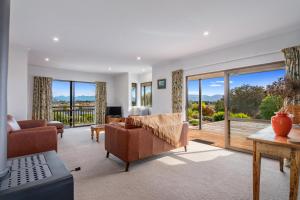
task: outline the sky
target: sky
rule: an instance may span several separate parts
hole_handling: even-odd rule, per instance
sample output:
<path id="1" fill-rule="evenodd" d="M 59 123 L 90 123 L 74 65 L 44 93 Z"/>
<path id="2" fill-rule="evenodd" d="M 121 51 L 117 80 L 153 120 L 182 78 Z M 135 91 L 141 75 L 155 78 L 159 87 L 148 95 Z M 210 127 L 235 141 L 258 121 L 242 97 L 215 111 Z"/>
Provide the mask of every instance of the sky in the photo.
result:
<path id="1" fill-rule="evenodd" d="M 75 96 L 95 96 L 96 85 L 93 83 L 86 83 L 80 82 L 76 82 L 74 83 L 75 87 Z M 52 84 L 52 87 L 53 97 L 60 96 L 70 96 L 70 82 L 66 81 L 56 81 L 54 80 Z"/>
<path id="2" fill-rule="evenodd" d="M 231 75 L 230 78 L 230 89 L 246 84 L 248 84 L 254 86 L 261 86 L 265 87 L 270 84 L 277 80 L 285 75 L 285 71 L 284 69 L 280 69 L 280 70 L 269 71 L 265 72 L 260 72 L 252 73 L 237 75 Z M 224 79 L 225 78 L 222 77 L 218 78 L 214 78 L 202 80 L 202 95 L 206 95 L 210 96 L 217 95 L 224 95 Z M 198 95 L 199 93 L 199 84 L 198 80 L 190 80 L 188 83 L 188 94 L 191 95 Z"/>

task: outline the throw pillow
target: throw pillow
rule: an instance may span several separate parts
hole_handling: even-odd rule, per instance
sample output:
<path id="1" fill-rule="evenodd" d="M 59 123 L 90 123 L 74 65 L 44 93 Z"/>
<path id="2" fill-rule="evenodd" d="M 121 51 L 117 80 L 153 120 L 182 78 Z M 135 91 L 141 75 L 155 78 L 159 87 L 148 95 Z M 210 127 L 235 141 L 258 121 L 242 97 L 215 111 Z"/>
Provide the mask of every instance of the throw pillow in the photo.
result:
<path id="1" fill-rule="evenodd" d="M 7 115 L 7 128 L 8 132 L 21 130 L 21 129 L 18 123 L 13 116 L 9 115 Z"/>

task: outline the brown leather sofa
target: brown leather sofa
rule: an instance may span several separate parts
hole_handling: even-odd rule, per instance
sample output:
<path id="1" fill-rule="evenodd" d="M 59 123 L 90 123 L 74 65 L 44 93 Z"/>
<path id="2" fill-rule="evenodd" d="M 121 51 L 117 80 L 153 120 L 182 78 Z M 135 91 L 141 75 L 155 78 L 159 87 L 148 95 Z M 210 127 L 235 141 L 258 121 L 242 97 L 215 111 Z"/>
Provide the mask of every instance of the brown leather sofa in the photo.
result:
<path id="1" fill-rule="evenodd" d="M 18 121 L 19 127 L 20 125 L 21 130 L 14 131 L 8 130 L 8 142 L 7 155 L 10 159 L 10 157 L 16 157 L 31 154 L 54 150 L 57 151 L 57 130 L 55 126 L 47 126 L 47 122 L 44 120 L 25 120 L 23 121 Z"/>
<path id="2" fill-rule="evenodd" d="M 105 126 L 105 148 L 107 152 L 107 159 L 109 156 L 109 152 L 125 162 L 126 166 L 125 171 L 128 171 L 130 162 L 142 159 L 154 155 L 169 151 L 176 148 L 163 140 L 152 134 L 151 130 L 147 130 L 142 128 L 136 128 L 130 127 L 126 128 L 117 124 L 110 124 Z M 187 150 L 186 146 L 188 145 L 188 124 L 184 123 L 182 130 L 180 141 L 180 147 L 185 147 L 185 151 Z"/>

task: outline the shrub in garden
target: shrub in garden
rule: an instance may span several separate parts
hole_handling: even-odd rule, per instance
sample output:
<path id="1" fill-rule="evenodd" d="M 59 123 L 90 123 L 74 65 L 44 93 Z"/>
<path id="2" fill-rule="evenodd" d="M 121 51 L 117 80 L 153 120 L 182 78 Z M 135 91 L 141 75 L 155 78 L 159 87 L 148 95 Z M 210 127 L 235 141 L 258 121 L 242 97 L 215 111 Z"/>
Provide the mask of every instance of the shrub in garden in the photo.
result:
<path id="1" fill-rule="evenodd" d="M 213 122 L 211 121 L 213 121 L 213 117 L 211 116 L 203 116 L 202 120 L 205 121 Z"/>
<path id="2" fill-rule="evenodd" d="M 224 113 L 225 112 L 222 111 L 214 113 L 212 117 L 213 119 L 213 121 L 220 121 L 224 120 Z"/>
<path id="3" fill-rule="evenodd" d="M 206 105 L 204 107 L 202 103 L 202 115 L 205 116 L 211 116 L 215 113 L 214 109 L 210 106 Z"/>
<path id="4" fill-rule="evenodd" d="M 191 117 L 193 119 L 199 119 L 199 112 L 197 111 L 193 111 Z"/>
<path id="5" fill-rule="evenodd" d="M 224 120 L 224 112 L 222 111 L 218 112 L 216 112 L 212 117 L 214 122 L 215 121 L 220 121 Z M 241 118 L 250 119 L 250 116 L 246 115 L 248 114 L 242 113 L 230 113 L 230 117 L 235 118 Z"/>
<path id="6" fill-rule="evenodd" d="M 235 118 L 241 118 L 250 119 L 250 118 L 247 114 L 243 113 L 230 113 L 230 117 Z"/>
<path id="7" fill-rule="evenodd" d="M 271 95 L 267 95 L 262 101 L 261 105 L 259 106 L 260 112 L 260 114 L 262 118 L 267 120 L 271 119 L 271 118 L 274 114 L 274 112 L 278 111 L 283 105 L 283 101 L 282 97 L 278 96 Z"/>
<path id="8" fill-rule="evenodd" d="M 199 120 L 195 119 L 190 120 L 189 123 L 194 126 L 200 125 L 199 124 Z"/>

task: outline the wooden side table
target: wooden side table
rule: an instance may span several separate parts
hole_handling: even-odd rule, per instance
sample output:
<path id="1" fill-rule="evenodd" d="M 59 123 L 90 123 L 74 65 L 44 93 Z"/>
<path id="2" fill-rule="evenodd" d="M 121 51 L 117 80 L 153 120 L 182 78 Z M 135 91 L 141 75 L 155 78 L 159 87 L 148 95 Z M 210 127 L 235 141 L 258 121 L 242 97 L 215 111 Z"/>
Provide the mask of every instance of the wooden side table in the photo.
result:
<path id="1" fill-rule="evenodd" d="M 262 153 L 268 155 L 281 158 L 280 165 L 281 171 L 283 171 L 283 165 L 282 158 L 290 159 L 291 163 L 290 172 L 290 187 L 289 200 L 297 200 L 298 193 L 300 160 L 300 144 L 294 143 L 289 142 L 288 138 L 284 137 L 279 137 L 275 135 L 271 126 L 269 127 L 249 136 L 248 139 L 253 140 L 253 200 L 259 200 L 260 186 L 261 157 Z M 298 135 L 299 138 L 300 132 L 300 128 L 292 128 L 291 132 L 290 132 L 289 136 Z"/>
<path id="2" fill-rule="evenodd" d="M 99 142 L 99 136 L 100 132 L 105 130 L 105 125 L 103 124 L 99 124 L 101 125 L 92 125 L 91 128 L 91 137 L 92 141 L 94 137 L 94 132 L 96 132 L 96 141 Z"/>

